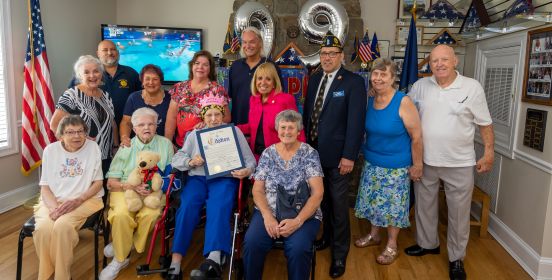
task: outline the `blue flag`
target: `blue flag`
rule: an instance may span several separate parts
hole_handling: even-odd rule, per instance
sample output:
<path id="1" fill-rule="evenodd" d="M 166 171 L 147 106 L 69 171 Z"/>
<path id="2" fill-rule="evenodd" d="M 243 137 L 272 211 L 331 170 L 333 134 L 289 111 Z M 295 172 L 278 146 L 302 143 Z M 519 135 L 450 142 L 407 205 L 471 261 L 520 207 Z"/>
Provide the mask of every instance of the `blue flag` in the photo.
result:
<path id="1" fill-rule="evenodd" d="M 353 46 L 353 52 L 351 56 L 351 63 L 354 63 L 358 57 L 358 37 L 356 33 L 355 32 L 355 36 Z"/>
<path id="2" fill-rule="evenodd" d="M 418 79 L 417 42 L 416 24 L 413 16 L 411 19 L 409 30 L 404 61 L 402 71 L 400 78 L 399 89 L 404 92 L 407 93 L 411 87 Z"/>
<path id="3" fill-rule="evenodd" d="M 380 57 L 381 57 L 379 47 L 377 36 L 375 32 L 372 39 L 371 46 L 372 55 L 374 60 Z"/>
<path id="4" fill-rule="evenodd" d="M 230 52 L 231 51 L 232 39 L 232 34 L 230 29 L 230 25 L 228 25 L 227 33 L 226 34 L 224 43 L 223 48 L 223 53 L 226 54 Z"/>

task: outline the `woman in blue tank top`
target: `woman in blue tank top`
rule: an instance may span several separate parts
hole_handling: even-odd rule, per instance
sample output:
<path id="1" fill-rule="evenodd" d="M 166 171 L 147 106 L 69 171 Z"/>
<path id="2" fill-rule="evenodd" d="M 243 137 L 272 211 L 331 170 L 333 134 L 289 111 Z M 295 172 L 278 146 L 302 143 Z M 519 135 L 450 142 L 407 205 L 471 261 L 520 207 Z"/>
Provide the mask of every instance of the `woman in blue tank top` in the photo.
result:
<path id="1" fill-rule="evenodd" d="M 410 180 L 419 180 L 422 175 L 422 141 L 419 115 L 413 102 L 403 93 L 395 89 L 396 66 L 390 59 L 380 59 L 374 61 L 370 80 L 374 96 L 369 97 L 365 122 L 366 139 L 362 148 L 364 153 L 365 161 L 360 183 L 355 209 L 355 216 L 366 219 L 371 223 L 371 232 L 355 241 L 355 246 L 364 247 L 380 244 L 379 228 L 387 228 L 388 234 L 388 239 L 386 247 L 376 260 L 380 264 L 392 264 L 398 255 L 397 246 L 397 237 L 400 229 L 410 226 L 408 215 Z"/>

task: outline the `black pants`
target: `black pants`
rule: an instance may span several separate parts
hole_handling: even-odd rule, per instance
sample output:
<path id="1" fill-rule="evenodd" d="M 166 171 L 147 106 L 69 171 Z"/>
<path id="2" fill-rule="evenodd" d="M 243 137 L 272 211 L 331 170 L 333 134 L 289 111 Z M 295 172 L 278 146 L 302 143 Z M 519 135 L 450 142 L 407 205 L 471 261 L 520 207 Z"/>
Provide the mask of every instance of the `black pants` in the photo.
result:
<path id="1" fill-rule="evenodd" d="M 350 230 L 348 194 L 350 178 L 350 174 L 342 175 L 339 172 L 339 168 L 323 168 L 324 176 L 324 194 L 322 203 L 323 219 L 323 239 L 330 244 L 332 259 L 346 259 L 349 251 L 351 237 Z"/>

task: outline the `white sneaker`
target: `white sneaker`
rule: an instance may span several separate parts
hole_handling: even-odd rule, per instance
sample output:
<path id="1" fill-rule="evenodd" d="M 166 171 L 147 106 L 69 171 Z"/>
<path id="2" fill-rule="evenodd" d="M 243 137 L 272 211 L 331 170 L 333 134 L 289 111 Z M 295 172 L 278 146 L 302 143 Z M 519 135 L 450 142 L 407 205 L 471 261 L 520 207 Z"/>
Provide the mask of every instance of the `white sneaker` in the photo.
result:
<path id="1" fill-rule="evenodd" d="M 119 272 L 123 269 L 128 266 L 129 262 L 129 258 L 127 258 L 122 262 L 120 262 L 115 259 L 112 260 L 101 272 L 99 276 L 99 280 L 112 280 L 116 278 Z"/>
<path id="2" fill-rule="evenodd" d="M 105 246 L 103 252 L 105 257 L 109 258 L 113 258 L 114 256 L 114 251 L 112 243 L 109 243 L 109 244 Z"/>

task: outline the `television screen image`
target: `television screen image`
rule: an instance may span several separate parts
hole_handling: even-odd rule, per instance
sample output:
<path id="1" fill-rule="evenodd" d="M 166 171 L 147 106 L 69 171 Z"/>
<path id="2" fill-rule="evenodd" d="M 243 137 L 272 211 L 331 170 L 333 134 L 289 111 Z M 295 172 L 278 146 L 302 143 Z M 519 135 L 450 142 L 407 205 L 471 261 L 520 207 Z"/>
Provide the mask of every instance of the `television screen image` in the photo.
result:
<path id="1" fill-rule="evenodd" d="M 138 72 L 147 64 L 154 64 L 160 67 L 164 74 L 164 84 L 171 84 L 188 79 L 189 71 L 188 63 L 192 58 L 194 53 L 202 49 L 203 45 L 201 29 L 154 27 L 118 25 L 108 25 L 102 24 L 102 40 L 108 39 L 115 43 L 120 53 L 120 64 L 130 66 Z"/>

